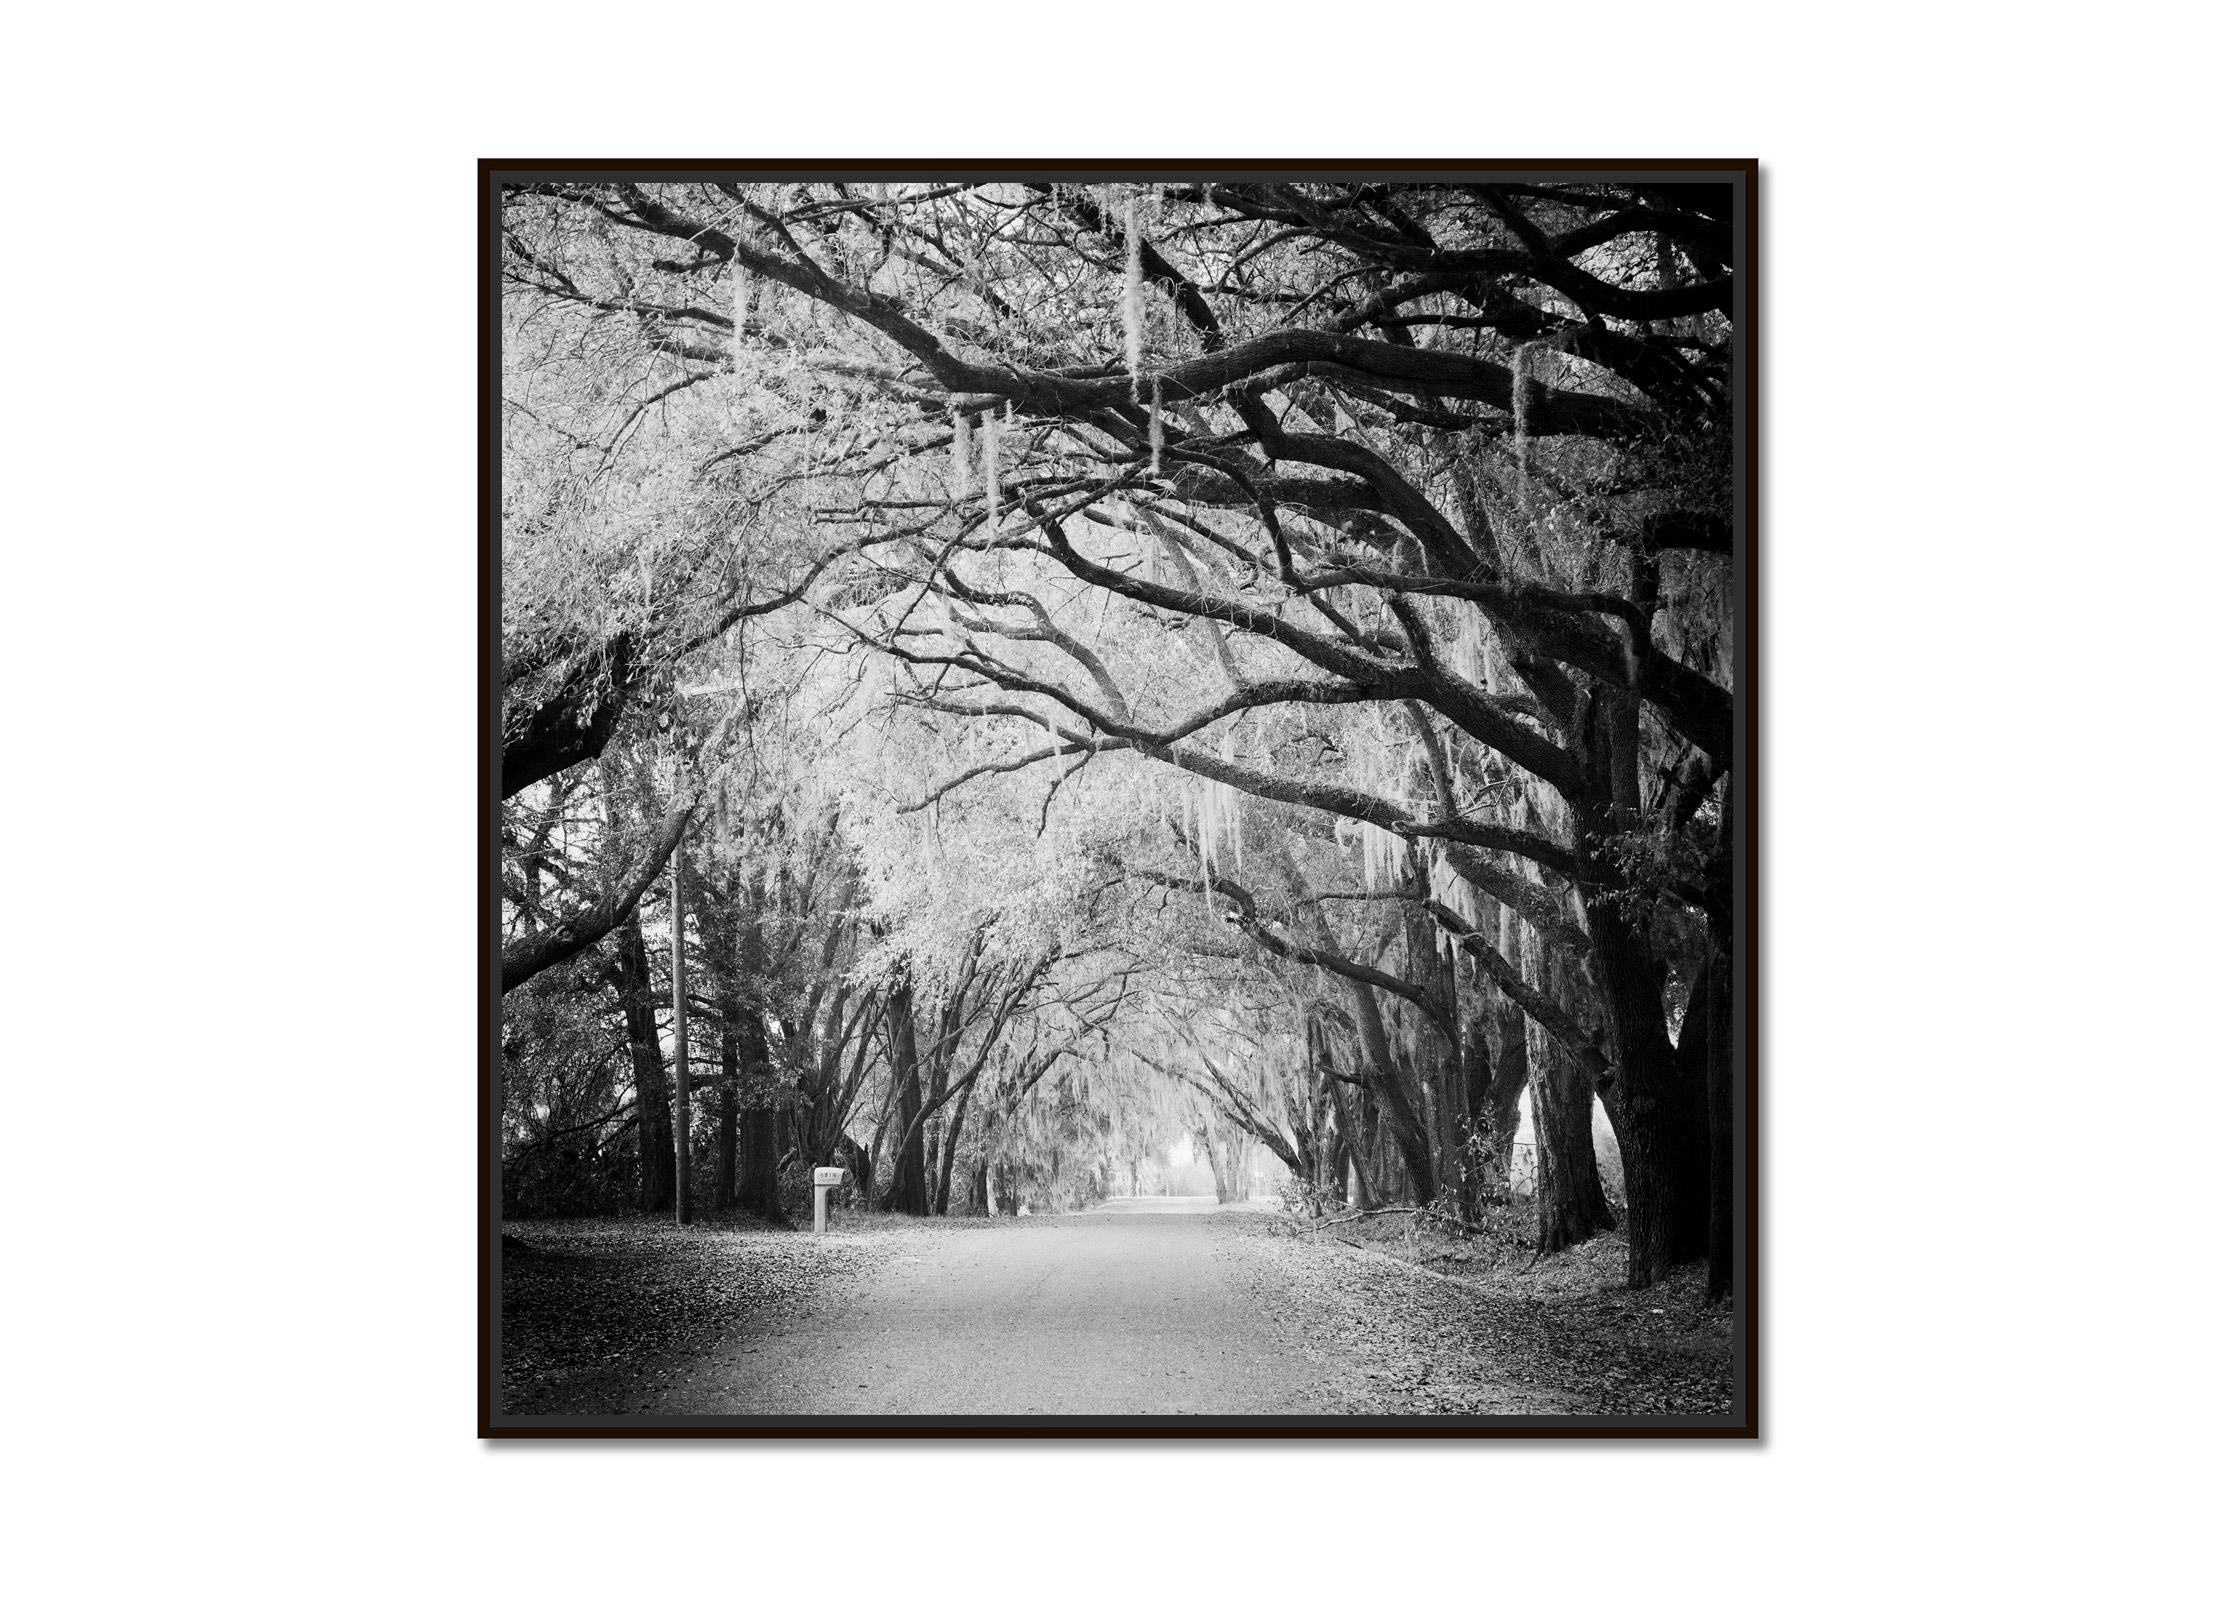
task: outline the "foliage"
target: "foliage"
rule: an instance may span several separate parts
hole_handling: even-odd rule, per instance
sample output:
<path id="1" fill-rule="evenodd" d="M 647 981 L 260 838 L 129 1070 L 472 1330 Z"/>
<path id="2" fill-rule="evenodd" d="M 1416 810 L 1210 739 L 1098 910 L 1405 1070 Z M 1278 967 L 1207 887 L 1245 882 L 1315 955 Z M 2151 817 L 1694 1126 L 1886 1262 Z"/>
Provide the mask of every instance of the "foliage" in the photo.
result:
<path id="1" fill-rule="evenodd" d="M 1652 1162 L 1699 1163 L 1719 1076 L 1682 1059 L 1667 993 L 1719 965 L 1730 845 L 1733 195 L 1684 185 L 775 183 L 531 184 L 506 199 L 506 642 L 514 699 L 611 753 L 598 790 L 560 778 L 515 799 L 512 932 L 531 937 L 642 849 L 672 801 L 696 806 L 686 859 L 703 901 L 673 943 L 710 1003 L 709 1076 L 731 1107 L 777 1108 L 794 1165 L 849 1148 L 883 1194 L 962 1169 L 1040 1205 L 1108 1193 L 1156 1143 L 1216 1122 L 1266 1144 L 1319 1207 L 1363 1185 L 1474 1209 L 1504 1185 L 1477 1144 L 1493 1039 L 1533 1039 L 1531 1076 L 1582 1074 L 1620 1127 L 1629 1190 L 1675 1192 Z M 1704 1250 L 1704 1218 L 1625 1210 L 1642 1283 Z M 605 1109 L 619 1116 L 633 1091 L 609 1044 Z"/>

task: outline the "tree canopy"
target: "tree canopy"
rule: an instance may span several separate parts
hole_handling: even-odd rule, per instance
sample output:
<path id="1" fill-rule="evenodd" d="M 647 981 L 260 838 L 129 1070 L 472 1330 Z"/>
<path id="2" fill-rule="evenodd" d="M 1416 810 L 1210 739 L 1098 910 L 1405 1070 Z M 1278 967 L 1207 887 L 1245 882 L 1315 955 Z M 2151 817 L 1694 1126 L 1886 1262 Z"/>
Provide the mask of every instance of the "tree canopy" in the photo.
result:
<path id="1" fill-rule="evenodd" d="M 619 1182 L 653 1205 L 663 1184 L 660 958 L 690 972 L 691 1094 L 714 1106 L 714 1196 L 782 1214 L 787 1173 L 835 1159 L 879 1202 L 919 1211 L 1106 1193 L 1172 1132 L 1265 1147 L 1308 1207 L 1399 1198 L 1478 1228 L 1528 1191 L 1540 1243 L 1558 1249 L 1623 1219 L 1635 1284 L 1708 1257 L 1714 1295 L 1731 1273 L 1738 186 L 1679 182 L 735 182 L 524 184 L 503 201 L 503 627 L 508 1149 L 519 1192 Z M 684 872 L 684 924 L 642 924 L 645 891 L 672 861 Z M 1617 1146 L 1615 1194 L 1594 1156 L 1597 1103 Z"/>

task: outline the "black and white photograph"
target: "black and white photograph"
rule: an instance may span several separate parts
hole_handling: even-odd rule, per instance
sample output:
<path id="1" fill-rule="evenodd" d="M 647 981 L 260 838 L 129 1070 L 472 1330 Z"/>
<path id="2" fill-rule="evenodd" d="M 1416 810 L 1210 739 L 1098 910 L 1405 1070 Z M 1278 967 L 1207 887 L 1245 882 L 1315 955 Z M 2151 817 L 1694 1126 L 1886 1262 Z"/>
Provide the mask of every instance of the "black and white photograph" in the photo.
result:
<path id="1" fill-rule="evenodd" d="M 2230 21 L 2206 6 L 1417 5 L 1403 12 L 1171 5 L 295 7 L 217 3 L 11 14 L 8 482 L 6 820 L 8 1574 L 25 1595 L 607 1600 L 663 1589 L 1129 1597 L 1154 1589 L 1738 1600 L 2185 1600 L 2234 1590 L 2231 1204 L 2240 742 L 2231 738 L 2235 319 L 2209 312 L 2240 234 L 2230 188 Z"/>
<path id="2" fill-rule="evenodd" d="M 484 1434 L 862 1432 L 1755 1434 L 1754 162 L 1423 168 L 484 165 L 484 1072 L 481 1331 Z"/>

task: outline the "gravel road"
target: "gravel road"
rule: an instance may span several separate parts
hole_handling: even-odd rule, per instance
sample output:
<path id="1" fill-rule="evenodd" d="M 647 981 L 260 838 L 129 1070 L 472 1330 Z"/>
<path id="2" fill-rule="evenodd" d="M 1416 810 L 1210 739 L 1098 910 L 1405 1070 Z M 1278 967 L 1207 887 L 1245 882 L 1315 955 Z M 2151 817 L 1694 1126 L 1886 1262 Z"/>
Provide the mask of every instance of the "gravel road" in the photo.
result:
<path id="1" fill-rule="evenodd" d="M 1263 1305 L 1244 1240 L 1222 1226 L 1207 1201 L 1140 1199 L 1114 1202 L 1082 1215 L 1026 1220 L 1017 1226 L 910 1234 L 890 1258 L 764 1328 L 736 1335 L 672 1381 L 659 1409 L 673 1413 L 794 1414 L 1216 1414 L 1321 1411 L 1294 1349 Z"/>

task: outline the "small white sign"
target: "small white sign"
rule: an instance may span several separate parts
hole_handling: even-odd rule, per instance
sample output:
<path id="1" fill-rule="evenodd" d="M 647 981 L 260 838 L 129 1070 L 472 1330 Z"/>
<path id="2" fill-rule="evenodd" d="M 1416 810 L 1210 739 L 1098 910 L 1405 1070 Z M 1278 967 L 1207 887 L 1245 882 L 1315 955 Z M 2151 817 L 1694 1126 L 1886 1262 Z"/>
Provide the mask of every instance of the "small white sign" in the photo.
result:
<path id="1" fill-rule="evenodd" d="M 819 1187 L 830 1187 L 839 1185 L 845 1178 L 845 1170 L 838 1167 L 818 1167 L 813 1170 L 813 1183 Z"/>

